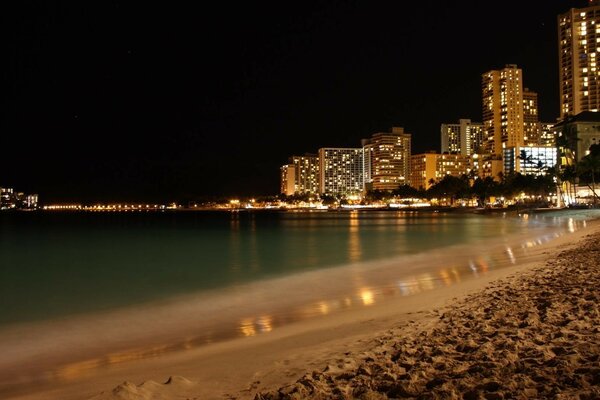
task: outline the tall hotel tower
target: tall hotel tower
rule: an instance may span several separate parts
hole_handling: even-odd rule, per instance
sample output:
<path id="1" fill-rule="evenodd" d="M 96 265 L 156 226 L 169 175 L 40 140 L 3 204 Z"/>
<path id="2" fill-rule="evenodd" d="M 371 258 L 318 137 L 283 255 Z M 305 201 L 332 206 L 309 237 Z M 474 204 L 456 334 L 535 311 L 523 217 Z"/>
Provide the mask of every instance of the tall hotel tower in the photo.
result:
<path id="1" fill-rule="evenodd" d="M 458 154 L 465 155 L 471 155 L 481 153 L 481 148 L 484 144 L 484 125 L 481 123 L 473 122 L 469 119 L 460 119 L 458 124 L 441 124 L 441 143 L 442 153 Z"/>
<path id="2" fill-rule="evenodd" d="M 363 148 L 321 148 L 319 151 L 320 194 L 340 195 L 344 196 L 358 194 L 362 193 L 364 186 L 363 156 Z"/>
<path id="3" fill-rule="evenodd" d="M 482 78 L 483 121 L 485 132 L 485 153 L 495 155 L 501 155 L 504 148 L 524 145 L 524 122 L 522 70 L 511 64 L 500 70 L 494 70 L 484 73 Z"/>
<path id="4" fill-rule="evenodd" d="M 600 58 L 600 0 L 591 0 L 588 7 L 578 9 L 574 8 L 558 16 L 558 20 L 560 99 L 560 113 L 562 118 L 568 115 L 576 115 L 583 111 L 600 111 L 600 70 L 596 60 Z"/>
<path id="5" fill-rule="evenodd" d="M 539 121 L 538 102 L 538 93 L 531 91 L 527 88 L 524 88 L 523 95 L 523 110 L 524 132 L 524 145 L 529 146 L 537 146 L 541 145 L 541 125 Z"/>
<path id="6" fill-rule="evenodd" d="M 369 169 L 371 174 L 370 178 L 373 190 L 393 190 L 397 189 L 402 185 L 408 184 L 411 153 L 411 134 L 404 132 L 403 127 L 392 127 L 392 132 L 381 132 L 373 134 L 370 140 L 370 146 L 363 149 L 365 156 L 365 163 L 370 161 Z"/>

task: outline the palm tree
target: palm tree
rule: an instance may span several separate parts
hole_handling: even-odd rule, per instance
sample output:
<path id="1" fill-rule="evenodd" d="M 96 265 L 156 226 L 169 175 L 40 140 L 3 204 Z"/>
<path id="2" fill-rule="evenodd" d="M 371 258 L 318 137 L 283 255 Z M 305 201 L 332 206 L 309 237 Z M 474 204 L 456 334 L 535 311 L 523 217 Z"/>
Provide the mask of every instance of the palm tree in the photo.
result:
<path id="1" fill-rule="evenodd" d="M 494 196 L 499 192 L 499 184 L 491 177 L 487 177 L 481 178 L 475 180 L 472 187 L 472 192 L 476 195 L 478 202 L 479 207 L 485 207 L 485 202 L 489 197 Z"/>
<path id="2" fill-rule="evenodd" d="M 588 185 L 592 191 L 594 198 L 594 204 L 596 204 L 598 198 L 599 198 L 595 191 L 595 179 L 596 173 L 600 173 L 600 155 L 591 153 L 586 156 L 582 158 L 578 164 L 577 169 L 578 175 L 585 180 L 587 180 L 586 178 L 591 177 L 591 187 L 588 180 Z"/>
<path id="3" fill-rule="evenodd" d="M 576 199 L 576 195 L 577 191 L 576 186 L 578 178 L 576 170 L 577 161 L 575 155 L 575 150 L 577 146 L 577 141 L 579 141 L 576 131 L 572 129 L 568 130 L 564 124 L 562 130 L 556 138 L 556 145 L 558 149 L 560 159 L 564 160 L 564 164 L 560 165 L 557 175 L 557 183 L 560 187 L 564 181 L 568 184 L 565 186 L 566 192 L 569 197 L 572 195 L 572 199 Z"/>

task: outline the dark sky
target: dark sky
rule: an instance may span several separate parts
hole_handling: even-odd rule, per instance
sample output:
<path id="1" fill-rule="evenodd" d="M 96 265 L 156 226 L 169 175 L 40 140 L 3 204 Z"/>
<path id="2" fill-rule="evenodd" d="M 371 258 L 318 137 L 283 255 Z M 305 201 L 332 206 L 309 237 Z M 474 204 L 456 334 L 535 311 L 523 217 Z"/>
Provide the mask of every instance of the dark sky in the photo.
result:
<path id="1" fill-rule="evenodd" d="M 586 1 L 515 0 L 490 2 L 442 1 L 410 2 L 398 1 L 303 1 L 191 2 L 190 6 L 171 2 L 11 2 L 10 9 L 3 5 L 3 52 L 0 163 L 0 185 L 40 194 L 44 201 L 183 200 L 204 195 L 277 194 L 279 181 L 278 169 L 290 155 L 316 151 L 320 146 L 357 147 L 361 138 L 401 125 L 413 135 L 413 153 L 440 149 L 439 125 L 464 117 L 481 121 L 481 73 L 513 62 L 523 69 L 525 86 L 539 93 L 541 119 L 554 122 L 558 114 L 556 15 Z"/>

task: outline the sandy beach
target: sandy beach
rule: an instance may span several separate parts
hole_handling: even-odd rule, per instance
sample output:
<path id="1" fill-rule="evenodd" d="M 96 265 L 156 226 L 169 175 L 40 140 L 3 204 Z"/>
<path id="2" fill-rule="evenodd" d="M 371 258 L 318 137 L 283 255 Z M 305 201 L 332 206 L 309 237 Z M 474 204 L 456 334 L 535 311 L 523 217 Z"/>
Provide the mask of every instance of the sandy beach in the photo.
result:
<path id="1" fill-rule="evenodd" d="M 600 314 L 598 310 L 600 275 L 600 234 L 596 232 L 585 237 L 578 246 L 561 252 L 541 265 L 512 277 L 498 281 L 450 306 L 439 310 L 428 326 L 420 326 L 409 336 L 403 328 L 394 329 L 376 339 L 381 343 L 357 357 L 348 353 L 334 360 L 322 370 L 306 374 L 293 384 L 258 394 L 256 399 L 356 398 L 365 399 L 412 398 L 452 399 L 552 398 L 561 399 L 600 399 Z"/>
<path id="2" fill-rule="evenodd" d="M 15 399 L 215 399 L 440 398 L 496 399 L 509 398 L 598 398 L 600 394 L 600 320 L 597 288 L 600 281 L 600 225 L 592 220 L 585 228 L 533 248 L 527 263 L 491 271 L 477 278 L 434 291 L 418 293 L 407 297 L 394 297 L 367 307 L 349 310 L 284 326 L 269 333 L 122 363 L 79 376 L 74 366 L 73 378 L 8 396 Z"/>

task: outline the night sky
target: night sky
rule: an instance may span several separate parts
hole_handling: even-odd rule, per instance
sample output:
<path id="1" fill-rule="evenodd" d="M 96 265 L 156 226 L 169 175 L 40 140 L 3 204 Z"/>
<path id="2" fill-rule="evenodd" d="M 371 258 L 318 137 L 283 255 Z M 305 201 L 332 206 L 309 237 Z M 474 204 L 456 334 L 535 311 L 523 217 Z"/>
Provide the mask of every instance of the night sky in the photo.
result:
<path id="1" fill-rule="evenodd" d="M 511 63 L 523 69 L 525 86 L 539 93 L 541 120 L 555 121 L 559 111 L 556 16 L 572 7 L 585 5 L 586 1 L 453 1 L 407 2 L 398 1 L 194 2 L 186 6 L 172 2 L 12 2 L 2 10 L 4 47 L 0 159 L 0 186 L 12 186 L 21 191 L 38 192 L 43 202 L 72 201 L 182 201 L 208 195 L 244 195 L 277 194 L 279 186 L 279 168 L 290 155 L 316 151 L 320 147 L 358 147 L 361 139 L 398 125 L 413 134 L 413 153 L 440 149 L 439 124 L 465 118 L 481 121 L 481 73 Z"/>

